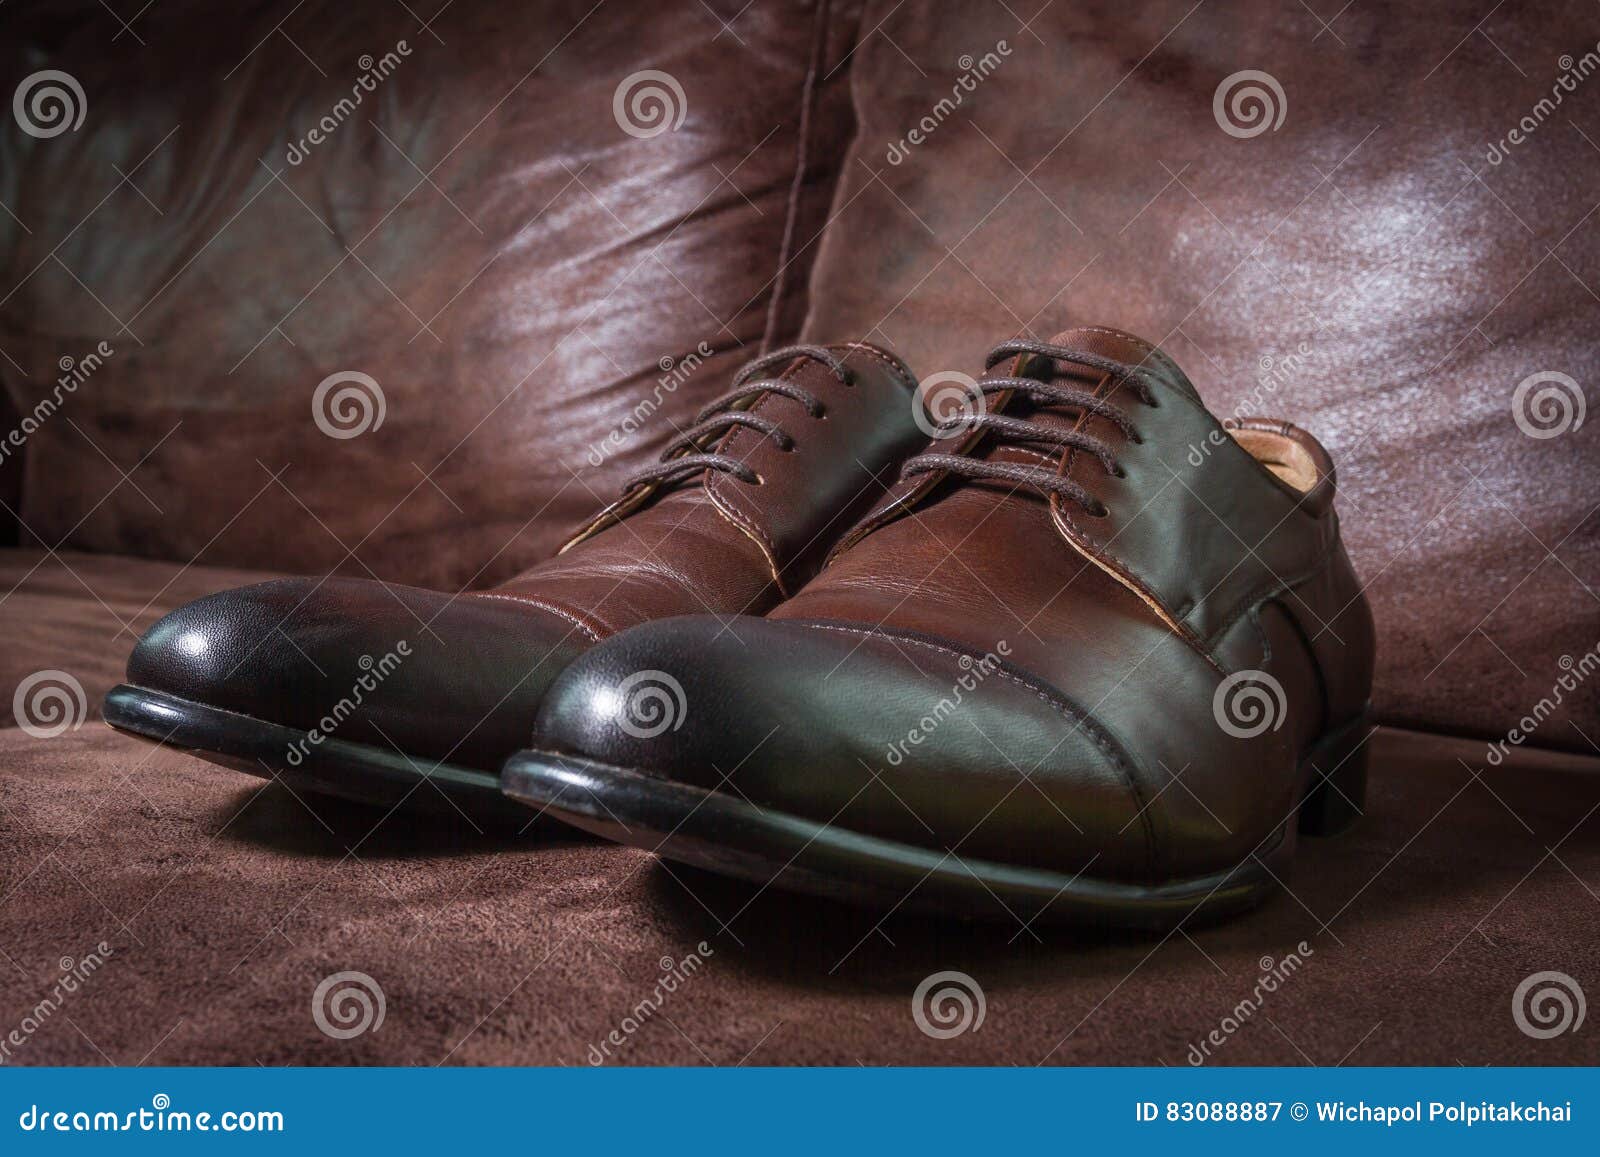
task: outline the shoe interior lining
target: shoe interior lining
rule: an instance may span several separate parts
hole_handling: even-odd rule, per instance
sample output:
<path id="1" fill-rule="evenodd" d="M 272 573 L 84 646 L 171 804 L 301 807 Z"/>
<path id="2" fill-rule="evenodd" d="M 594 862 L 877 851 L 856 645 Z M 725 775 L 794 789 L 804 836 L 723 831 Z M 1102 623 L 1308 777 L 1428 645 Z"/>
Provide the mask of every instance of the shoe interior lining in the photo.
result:
<path id="1" fill-rule="evenodd" d="M 1247 428 L 1234 428 L 1229 431 L 1236 441 L 1263 466 L 1283 482 L 1301 493 L 1309 492 L 1319 481 L 1319 473 L 1315 462 L 1308 450 L 1298 442 L 1286 436 L 1269 431 Z"/>

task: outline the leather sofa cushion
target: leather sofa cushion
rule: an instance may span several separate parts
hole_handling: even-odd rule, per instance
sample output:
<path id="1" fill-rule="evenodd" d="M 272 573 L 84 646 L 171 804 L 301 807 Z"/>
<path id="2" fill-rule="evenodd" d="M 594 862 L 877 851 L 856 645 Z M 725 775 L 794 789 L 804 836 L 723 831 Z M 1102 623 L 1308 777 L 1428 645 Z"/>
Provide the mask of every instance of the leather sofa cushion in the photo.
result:
<path id="1" fill-rule="evenodd" d="M 191 0 L 143 9 L 125 33 L 98 3 L 8 6 L 4 75 L 62 69 L 82 85 L 86 114 L 80 129 L 36 140 L 7 115 L 0 127 L 0 164 L 8 210 L 0 259 L 0 378 L 25 412 L 51 393 L 63 357 L 83 361 L 104 339 L 113 351 L 27 442 L 22 518 L 32 536 L 54 546 L 299 572 L 340 569 L 425 585 L 489 584 L 544 556 L 718 391 L 735 365 L 795 334 L 805 309 L 805 279 L 850 124 L 847 71 L 834 69 L 856 33 L 854 5 L 596 5 L 590 0 L 523 6 L 457 0 L 429 22 L 390 0 L 251 7 L 224 15 Z M 329 374 L 364 373 L 383 393 L 383 422 L 348 440 L 322 436 L 313 419 L 313 395 Z M 668 100 L 673 126 L 649 136 L 663 110 L 650 88 Z M 633 421 L 641 400 L 660 401 L 651 421 Z M 361 424 L 352 396 L 343 425 Z"/>
<path id="2" fill-rule="evenodd" d="M 1023 29 L 983 5 L 959 10 L 874 0 L 851 71 L 862 122 L 813 280 L 809 339 L 863 334 L 915 357 L 919 373 L 971 369 L 999 333 L 1050 334 L 1071 324 L 1106 323 L 1156 338 L 1186 367 L 1215 413 L 1283 417 L 1314 432 L 1336 457 L 1345 539 L 1374 606 L 1380 638 L 1377 707 L 1388 721 L 1501 737 L 1544 700 L 1553 706 L 1531 741 L 1589 751 L 1600 741 L 1600 695 L 1593 684 L 1552 703 L 1565 666 L 1600 644 L 1600 518 L 1594 506 L 1600 454 L 1594 422 L 1548 439 L 1524 435 L 1513 415 L 1518 384 L 1540 372 L 1563 372 L 1599 402 L 1600 170 L 1600 82 L 1590 79 L 1495 165 L 1488 156 L 1595 43 L 1591 8 L 1574 1 L 1517 12 L 1466 3 L 1329 6 L 1324 27 L 1309 8 L 1257 0 L 1225 5 L 1081 3 L 1049 5 Z M 1231 101 L 1253 84 L 1268 96 L 1274 128 L 1255 129 Z M 1248 77 L 1223 85 L 1245 69 L 1269 74 L 1283 98 Z"/>

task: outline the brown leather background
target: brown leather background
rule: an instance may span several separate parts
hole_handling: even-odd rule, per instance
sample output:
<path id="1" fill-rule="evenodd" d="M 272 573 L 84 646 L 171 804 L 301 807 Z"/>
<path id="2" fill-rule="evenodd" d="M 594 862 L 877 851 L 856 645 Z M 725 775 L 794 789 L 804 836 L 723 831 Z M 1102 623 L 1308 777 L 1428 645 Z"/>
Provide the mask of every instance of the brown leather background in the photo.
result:
<path id="1" fill-rule="evenodd" d="M 1578 0 L 1482 11 L 1473 3 L 1314 5 L 1277 1 L 1048 4 L 1036 16 L 999 2 L 829 4 L 809 101 L 816 4 L 566 2 L 527 9 L 456 0 L 431 25 L 392 2 L 252 4 L 224 18 L 196 2 L 159 3 L 123 24 L 98 2 L 11 3 L 0 9 L 0 91 L 39 68 L 65 68 L 84 83 L 88 111 L 80 131 L 37 141 L 0 116 L 0 380 L 24 410 L 48 392 L 59 362 L 111 339 L 116 353 L 28 443 L 21 497 L 0 468 L 0 497 L 25 520 L 24 544 L 290 572 L 342 571 L 428 585 L 489 585 L 543 556 L 764 342 L 863 337 L 889 343 L 920 372 L 973 367 L 998 337 L 1103 321 L 1162 342 L 1221 414 L 1242 404 L 1299 422 L 1327 442 L 1339 463 L 1345 535 L 1379 616 L 1379 711 L 1389 721 L 1497 736 L 1516 723 L 1600 637 L 1596 422 L 1545 441 L 1523 436 L 1511 417 L 1516 385 L 1535 372 L 1562 371 L 1592 396 L 1600 379 L 1600 79 L 1581 80 L 1498 165 L 1485 157 L 1600 38 L 1600 15 Z M 342 369 L 370 373 L 386 396 L 383 427 L 341 442 L 312 424 L 312 391 Z M 647 140 L 620 131 L 611 103 L 620 81 L 643 68 L 670 71 L 686 93 L 682 127 Z M 1245 140 L 1223 132 L 1212 110 L 1219 84 L 1247 68 L 1272 74 L 1285 92 L 1281 126 Z M 404 38 L 413 52 L 302 164 L 287 165 L 284 150 L 349 92 L 363 53 L 380 56 Z M 717 352 L 598 468 L 585 459 L 656 387 L 660 358 L 681 359 L 704 341 Z M 1600 695 L 1579 693 L 1536 730 L 1535 741 L 1589 751 L 1600 733 Z M 934 110 L 964 70 L 1004 39 L 1011 54 L 947 116 Z M 937 114 L 929 139 L 890 165 L 888 145 Z"/>
<path id="2" fill-rule="evenodd" d="M 1556 84 L 1562 56 L 1596 51 L 1600 12 L 1579 2 L 1496 8 L 1474 3 L 1320 5 L 1269 2 L 1050 4 L 1026 26 L 995 4 L 898 5 L 869 4 L 852 72 L 861 124 L 813 282 L 808 338 L 863 334 L 911 357 L 921 373 L 975 369 L 982 350 L 1011 331 L 1044 337 L 1069 324 L 1104 322 L 1160 343 L 1189 373 L 1213 411 L 1286 417 L 1323 440 L 1337 461 L 1344 537 L 1373 603 L 1379 631 L 1378 707 L 1388 721 L 1501 735 L 1553 688 L 1563 666 L 1600 643 L 1600 419 L 1543 441 L 1522 435 L 1511 413 L 1517 383 L 1540 370 L 1565 372 L 1600 403 L 1600 76 L 1590 76 L 1496 167 L 1486 155 Z M 1227 77 L 1246 68 L 1270 73 L 1284 90 L 1282 125 L 1248 139 L 1227 135 L 1213 114 L 1213 96 Z M 1590 683 L 1537 729 L 1537 741 L 1591 752 L 1600 737 L 1600 689 Z M 945 116 L 935 112 L 970 60 L 995 51 L 1000 63 Z M 896 165 L 888 151 L 926 116 L 936 127 Z"/>
<path id="3" fill-rule="evenodd" d="M 723 30 L 742 4 L 453 3 L 426 29 L 404 4 L 253 4 L 234 17 L 197 2 L 154 5 L 125 33 L 98 3 L 6 6 L 4 42 L 5 241 L 0 251 L 0 340 L 7 389 L 26 408 L 50 390 L 60 357 L 82 358 L 104 337 L 116 353 L 30 441 L 22 517 L 32 534 L 52 546 L 305 572 L 341 569 L 424 585 L 489 584 L 544 556 L 725 383 L 729 370 L 798 329 L 810 258 L 851 124 L 846 71 L 804 93 L 818 24 L 816 4 L 760 4 Z M 34 141 L 11 118 L 9 97 L 24 74 L 46 66 L 71 72 L 85 87 L 88 114 L 78 132 Z M 329 373 L 368 373 L 385 394 L 383 425 L 348 441 L 324 437 L 312 422 L 312 392 Z M 670 72 L 684 90 L 682 126 L 642 140 L 620 129 L 612 98 L 623 79 L 646 68 Z M 703 342 L 716 353 L 664 398 L 660 415 L 594 468 L 588 454 L 663 378 L 662 359 L 681 361 Z M 404 39 L 411 53 L 297 166 L 285 155 L 363 75 L 362 55 L 380 58 Z M 855 34 L 853 5 L 833 2 L 818 73 L 837 63 Z M 804 119 L 808 164 L 795 182 Z"/>

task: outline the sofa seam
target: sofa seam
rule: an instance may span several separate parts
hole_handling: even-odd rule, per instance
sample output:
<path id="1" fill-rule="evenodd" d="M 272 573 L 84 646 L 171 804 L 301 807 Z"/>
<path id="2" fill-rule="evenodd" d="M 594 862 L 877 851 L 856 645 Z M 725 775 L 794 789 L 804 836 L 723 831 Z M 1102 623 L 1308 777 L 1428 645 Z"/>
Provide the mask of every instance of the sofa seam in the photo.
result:
<path id="1" fill-rule="evenodd" d="M 809 135 L 812 129 L 812 115 L 821 64 L 826 54 L 831 12 L 830 0 L 819 0 L 800 97 L 795 166 L 787 198 L 784 227 L 777 256 L 777 262 L 759 352 L 764 355 L 772 348 L 789 279 L 790 254 L 797 225 L 806 171 L 809 160 Z"/>

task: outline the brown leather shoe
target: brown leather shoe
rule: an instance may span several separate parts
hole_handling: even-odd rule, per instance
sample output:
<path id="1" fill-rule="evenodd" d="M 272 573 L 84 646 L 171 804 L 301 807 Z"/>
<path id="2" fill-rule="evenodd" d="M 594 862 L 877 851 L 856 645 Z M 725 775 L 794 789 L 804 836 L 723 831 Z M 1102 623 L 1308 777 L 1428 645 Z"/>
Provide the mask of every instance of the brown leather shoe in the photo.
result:
<path id="1" fill-rule="evenodd" d="M 555 673 L 584 649 L 618 630 L 664 615 L 764 613 L 813 575 L 838 537 L 882 495 L 895 467 L 926 440 L 914 422 L 916 379 L 899 359 L 868 344 L 784 348 L 750 363 L 716 403 L 556 556 L 496 590 L 456 595 L 353 579 L 285 579 L 221 593 L 184 606 L 156 623 L 134 648 L 126 682 L 108 693 L 103 714 L 116 727 L 193 750 L 215 762 L 306 788 L 369 802 L 528 820 L 500 794 L 497 773 L 503 759 L 529 742 L 536 705 Z"/>
<path id="2" fill-rule="evenodd" d="M 990 374 L 926 452 L 906 463 L 903 480 L 839 545 L 826 569 L 794 598 L 732 635 L 717 622 L 693 617 L 646 624 L 590 651 L 559 676 L 538 714 L 542 748 L 512 758 L 501 777 L 508 793 L 585 829 L 729 874 L 871 903 L 1030 919 L 1043 914 L 1146 927 L 1239 908 L 1260 899 L 1283 874 L 1299 831 L 1334 832 L 1361 808 L 1374 633 L 1366 601 L 1339 538 L 1333 464 L 1315 439 L 1286 423 L 1253 419 L 1222 427 L 1172 360 L 1136 337 L 1087 327 L 1042 343 L 1009 341 L 989 356 Z M 642 671 L 682 687 L 681 714 L 669 729 L 642 727 L 629 714 Z"/>

